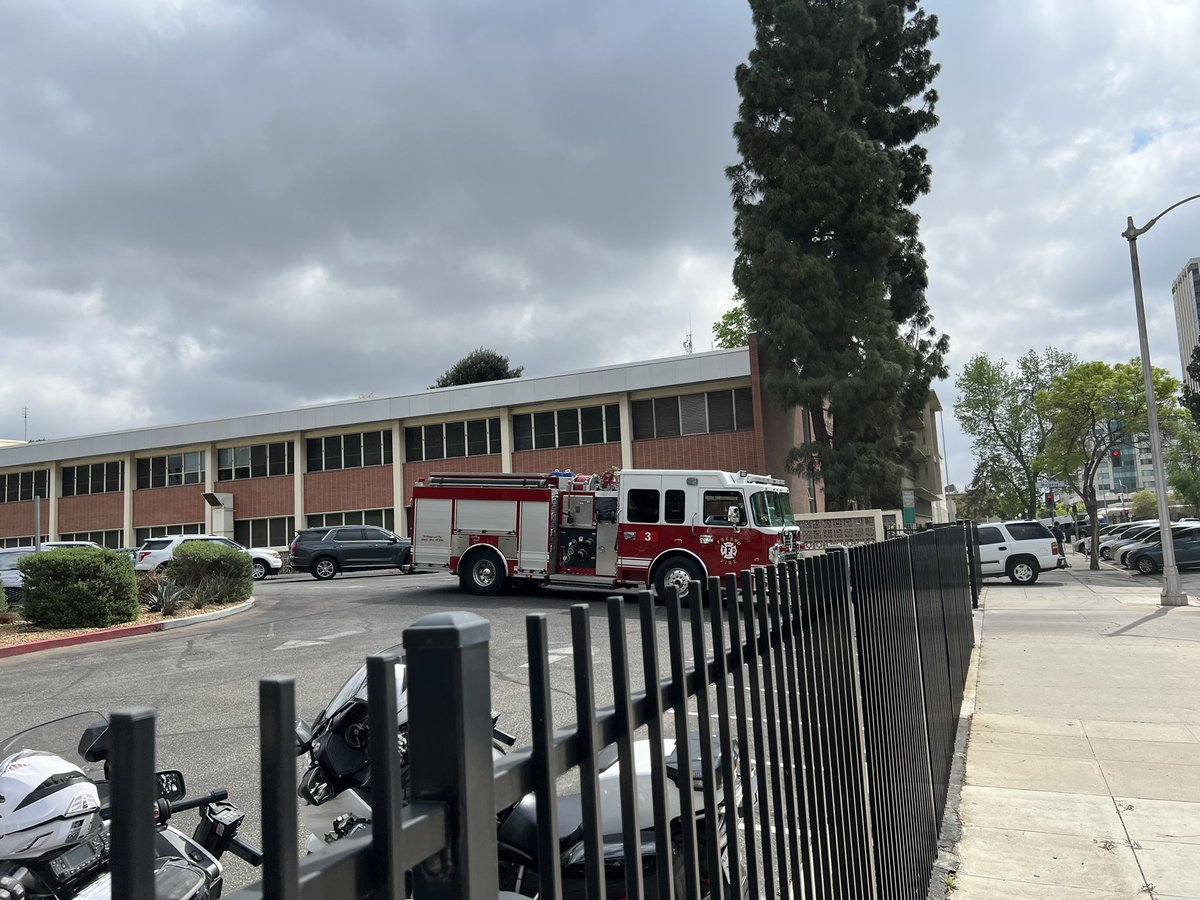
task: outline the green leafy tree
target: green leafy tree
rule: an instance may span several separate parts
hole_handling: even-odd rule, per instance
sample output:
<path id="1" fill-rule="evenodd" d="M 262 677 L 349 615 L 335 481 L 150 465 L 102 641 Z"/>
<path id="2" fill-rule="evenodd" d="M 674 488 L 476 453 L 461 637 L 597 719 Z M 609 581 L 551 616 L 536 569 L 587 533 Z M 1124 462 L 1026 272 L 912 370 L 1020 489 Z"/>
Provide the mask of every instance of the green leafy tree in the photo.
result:
<path id="1" fill-rule="evenodd" d="M 1149 430 L 1148 413 L 1140 360 L 1112 365 L 1102 362 L 1080 363 L 1055 378 L 1036 398 L 1039 412 L 1051 425 L 1051 434 L 1045 452 L 1050 473 L 1061 478 L 1082 497 L 1092 526 L 1091 569 L 1098 569 L 1098 506 L 1095 478 L 1101 464 L 1115 447 L 1129 446 Z M 1178 412 L 1176 396 L 1180 383 L 1162 369 L 1154 368 L 1152 374 L 1160 421 L 1170 426 L 1175 420 Z"/>
<path id="2" fill-rule="evenodd" d="M 1047 347 L 1041 355 L 1031 349 L 1019 359 L 1014 370 L 1003 360 L 979 353 L 968 361 L 956 383 L 960 396 L 954 407 L 955 415 L 964 431 L 972 440 L 972 448 L 977 458 L 989 460 L 991 478 L 1019 500 L 1018 515 L 1033 519 L 1042 499 L 1038 481 L 1046 472 L 1045 453 L 1050 431 L 1049 424 L 1034 403 L 1037 393 L 1049 386 L 1054 376 L 1066 371 L 1078 362 L 1074 355 Z"/>
<path id="3" fill-rule="evenodd" d="M 723 349 L 730 349 L 747 346 L 749 342 L 749 334 L 756 330 L 741 297 L 735 294 L 733 307 L 724 314 L 712 327 L 716 347 Z"/>
<path id="4" fill-rule="evenodd" d="M 511 368 L 509 358 L 491 349 L 480 347 L 458 361 L 438 378 L 431 388 L 437 388 L 516 378 L 522 375 L 523 367 Z"/>
<path id="5" fill-rule="evenodd" d="M 1134 520 L 1156 518 L 1157 510 L 1157 496 L 1155 490 L 1144 489 L 1133 493 L 1130 499 L 1131 516 Z"/>
<path id="6" fill-rule="evenodd" d="M 983 459 L 977 465 L 972 480 L 958 505 L 958 516 L 979 522 L 994 518 L 1010 518 L 1023 515 L 1023 504 L 1008 477 L 998 477 L 1002 469 L 995 460 Z"/>
<path id="7" fill-rule="evenodd" d="M 927 45 L 937 34 L 936 17 L 926 15 L 915 0 L 751 0 L 757 45 L 735 75 L 742 101 L 734 130 L 741 161 L 727 170 L 732 186 L 737 252 L 733 281 L 758 332 L 767 391 L 785 408 L 805 408 L 813 423 L 813 440 L 792 450 L 788 465 L 822 477 L 829 510 L 859 504 L 898 505 L 900 480 L 912 445 L 907 428 L 923 410 L 932 379 L 946 376 L 947 338 L 934 330 L 926 298 L 926 266 L 913 203 L 930 188 L 930 168 L 917 138 L 936 124 L 936 93 L 929 87 L 937 72 Z"/>
<path id="8" fill-rule="evenodd" d="M 1172 444 L 1166 451 L 1164 462 L 1168 481 L 1182 502 L 1191 506 L 1194 512 L 1200 512 L 1200 433 L 1194 424 L 1186 423 L 1179 427 L 1173 437 Z"/>
<path id="9" fill-rule="evenodd" d="M 1185 380 L 1182 387 L 1180 403 L 1189 412 L 1195 425 L 1200 428 L 1200 391 L 1193 391 Z M 1186 372 L 1189 379 L 1194 382 L 1200 383 L 1200 343 L 1192 351 L 1191 358 L 1186 368 Z"/>

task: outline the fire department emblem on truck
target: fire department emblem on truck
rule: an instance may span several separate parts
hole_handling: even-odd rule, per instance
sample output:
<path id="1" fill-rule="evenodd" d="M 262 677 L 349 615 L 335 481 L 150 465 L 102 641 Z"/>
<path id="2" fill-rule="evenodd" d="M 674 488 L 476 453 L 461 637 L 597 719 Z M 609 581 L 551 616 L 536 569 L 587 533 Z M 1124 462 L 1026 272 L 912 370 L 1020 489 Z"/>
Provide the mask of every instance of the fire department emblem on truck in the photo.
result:
<path id="1" fill-rule="evenodd" d="M 719 551 L 722 558 L 729 561 L 736 559 L 738 548 L 737 543 L 731 539 L 725 541 L 720 544 Z"/>

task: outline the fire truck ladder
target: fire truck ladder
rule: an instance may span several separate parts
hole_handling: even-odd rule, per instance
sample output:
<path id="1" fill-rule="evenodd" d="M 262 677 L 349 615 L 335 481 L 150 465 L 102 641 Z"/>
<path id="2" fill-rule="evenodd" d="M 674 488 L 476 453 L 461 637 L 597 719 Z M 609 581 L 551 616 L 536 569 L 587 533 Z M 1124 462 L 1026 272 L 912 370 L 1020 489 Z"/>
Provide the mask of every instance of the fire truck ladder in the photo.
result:
<path id="1" fill-rule="evenodd" d="M 431 486 L 458 487 L 538 488 L 550 487 L 548 474 L 524 473 L 433 473 L 428 478 L 427 484 Z"/>

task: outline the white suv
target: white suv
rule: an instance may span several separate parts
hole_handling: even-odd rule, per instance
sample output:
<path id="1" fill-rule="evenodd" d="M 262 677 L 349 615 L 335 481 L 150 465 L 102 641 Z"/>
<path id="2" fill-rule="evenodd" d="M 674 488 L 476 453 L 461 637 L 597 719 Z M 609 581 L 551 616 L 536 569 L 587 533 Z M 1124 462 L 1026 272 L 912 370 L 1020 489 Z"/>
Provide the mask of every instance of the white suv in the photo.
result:
<path id="1" fill-rule="evenodd" d="M 188 534 L 149 539 L 138 549 L 134 566 L 136 571 L 152 571 L 166 566 L 173 557 L 176 550 L 181 544 L 191 541 L 204 541 L 220 543 L 251 555 L 253 578 L 259 580 L 279 572 L 282 566 L 282 560 L 276 551 L 263 548 L 253 548 L 248 550 L 230 539 L 221 536 L 198 534 Z"/>
<path id="2" fill-rule="evenodd" d="M 1031 585 L 1037 581 L 1040 573 L 1065 566 L 1065 558 L 1061 556 L 1058 543 L 1046 525 L 1036 521 L 1012 521 L 1000 523 L 986 523 L 978 526 L 980 568 L 983 577 L 1007 576 L 1014 584 Z"/>

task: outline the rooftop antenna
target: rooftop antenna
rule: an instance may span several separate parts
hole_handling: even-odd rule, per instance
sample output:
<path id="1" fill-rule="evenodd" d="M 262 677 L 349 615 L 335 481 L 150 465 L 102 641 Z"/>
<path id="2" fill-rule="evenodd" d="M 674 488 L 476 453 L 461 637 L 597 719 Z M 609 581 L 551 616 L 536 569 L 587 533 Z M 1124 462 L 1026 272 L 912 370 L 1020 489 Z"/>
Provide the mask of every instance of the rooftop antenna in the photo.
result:
<path id="1" fill-rule="evenodd" d="M 29 408 L 25 405 L 22 409 L 22 414 L 24 421 L 24 433 L 23 438 L 27 443 L 28 437 L 28 416 Z"/>
<path id="2" fill-rule="evenodd" d="M 691 320 L 689 315 L 689 329 L 685 336 L 685 339 L 683 343 L 683 348 L 686 354 L 691 354 L 693 351 L 693 338 L 691 326 Z"/>

